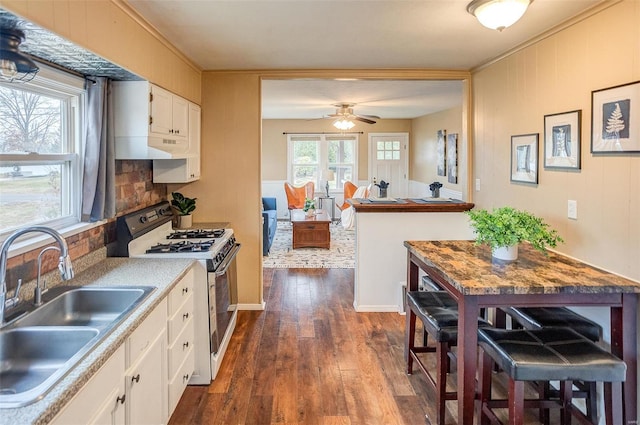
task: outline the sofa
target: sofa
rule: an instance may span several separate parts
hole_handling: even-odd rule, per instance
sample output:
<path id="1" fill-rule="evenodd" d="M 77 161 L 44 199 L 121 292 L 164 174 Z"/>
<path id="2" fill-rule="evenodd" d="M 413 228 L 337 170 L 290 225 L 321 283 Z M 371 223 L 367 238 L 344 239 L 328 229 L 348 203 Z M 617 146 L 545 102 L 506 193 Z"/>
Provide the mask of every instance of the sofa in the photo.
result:
<path id="1" fill-rule="evenodd" d="M 267 256 L 275 236 L 277 225 L 277 216 L 276 197 L 263 197 L 262 199 L 263 235 L 263 256 Z"/>

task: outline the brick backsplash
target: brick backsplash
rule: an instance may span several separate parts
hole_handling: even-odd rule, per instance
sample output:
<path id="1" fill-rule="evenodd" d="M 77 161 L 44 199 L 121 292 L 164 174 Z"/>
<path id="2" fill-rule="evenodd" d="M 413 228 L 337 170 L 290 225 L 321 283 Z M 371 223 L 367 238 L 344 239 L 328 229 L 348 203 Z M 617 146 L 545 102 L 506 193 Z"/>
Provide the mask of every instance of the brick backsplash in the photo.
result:
<path id="1" fill-rule="evenodd" d="M 116 216 L 120 216 L 128 213 L 154 204 L 167 199 L 167 184 L 153 184 L 152 179 L 152 160 L 117 160 L 116 165 Z M 72 261 L 104 247 L 116 239 L 115 218 L 99 226 L 66 238 Z M 7 283 L 9 288 L 15 288 L 18 277 L 26 283 L 37 278 L 37 257 L 44 247 L 42 247 L 10 258 L 7 263 Z M 58 256 L 56 251 L 45 253 L 42 258 L 42 275 L 57 268 Z M 51 246 L 57 246 L 53 242 Z"/>

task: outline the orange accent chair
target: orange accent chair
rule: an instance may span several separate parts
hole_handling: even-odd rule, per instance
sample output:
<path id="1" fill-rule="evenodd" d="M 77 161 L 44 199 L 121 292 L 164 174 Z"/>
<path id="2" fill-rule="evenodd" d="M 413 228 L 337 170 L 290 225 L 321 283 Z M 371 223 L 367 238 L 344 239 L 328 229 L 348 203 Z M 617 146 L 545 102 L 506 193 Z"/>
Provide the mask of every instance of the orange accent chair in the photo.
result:
<path id="1" fill-rule="evenodd" d="M 305 199 L 313 199 L 315 191 L 315 186 L 314 182 L 309 182 L 304 185 L 300 187 L 296 187 L 285 181 L 284 186 L 289 211 L 296 209 L 302 209 L 305 203 Z"/>
<path id="2" fill-rule="evenodd" d="M 344 184 L 344 199 L 343 204 L 338 206 L 338 207 L 341 211 L 349 207 L 351 204 L 348 203 L 347 200 L 352 198 L 358 187 L 350 181 L 346 181 Z"/>

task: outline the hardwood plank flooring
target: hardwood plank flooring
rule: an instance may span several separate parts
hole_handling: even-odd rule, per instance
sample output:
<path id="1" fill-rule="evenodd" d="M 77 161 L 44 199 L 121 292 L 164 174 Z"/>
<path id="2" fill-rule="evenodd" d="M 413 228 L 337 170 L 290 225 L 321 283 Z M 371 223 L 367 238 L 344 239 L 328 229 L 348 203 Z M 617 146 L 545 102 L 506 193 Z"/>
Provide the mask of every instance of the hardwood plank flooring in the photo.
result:
<path id="1" fill-rule="evenodd" d="M 264 269 L 265 311 L 240 311 L 236 329 L 216 379 L 210 386 L 188 386 L 170 421 L 170 425 L 195 424 L 282 424 L 355 425 L 430 424 L 426 416 L 435 417 L 433 394 L 418 369 L 410 377 L 404 373 L 404 336 L 405 316 L 394 313 L 356 313 L 353 308 L 353 269 Z M 448 402 L 447 424 L 456 424 L 456 402 Z M 455 384 L 455 376 L 449 381 Z"/>

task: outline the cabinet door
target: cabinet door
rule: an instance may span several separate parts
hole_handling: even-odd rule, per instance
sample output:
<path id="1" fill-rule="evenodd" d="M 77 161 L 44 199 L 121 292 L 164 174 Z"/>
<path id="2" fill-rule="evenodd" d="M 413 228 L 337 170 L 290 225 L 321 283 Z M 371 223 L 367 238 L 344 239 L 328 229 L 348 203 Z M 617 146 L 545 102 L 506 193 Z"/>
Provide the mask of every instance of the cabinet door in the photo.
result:
<path id="1" fill-rule="evenodd" d="M 173 135 L 179 137 L 183 137 L 187 138 L 189 135 L 189 103 L 184 99 L 180 97 L 173 95 L 172 108 Z"/>
<path id="2" fill-rule="evenodd" d="M 125 361 L 125 350 L 121 345 L 107 361 L 52 421 L 50 425 L 84 425 L 88 424 L 103 425 L 121 425 L 125 423 L 125 392 L 124 383 Z"/>
<path id="3" fill-rule="evenodd" d="M 165 136 L 168 135 L 173 135 L 173 108 L 172 104 L 173 100 L 173 94 L 159 87 L 152 85 L 151 88 L 152 100 L 150 106 L 151 121 L 150 128 L 150 132 Z"/>
<path id="4" fill-rule="evenodd" d="M 201 135 L 201 108 L 197 105 L 189 103 L 189 153 L 194 156 L 187 159 L 187 168 L 188 166 L 187 176 L 192 179 L 198 179 L 200 176 L 200 157 Z"/>
<path id="5" fill-rule="evenodd" d="M 125 376 L 125 380 L 127 399 L 127 423 L 131 425 L 154 425 L 166 423 L 167 415 L 166 345 L 166 330 L 163 330 L 145 352 L 128 371 Z"/>

